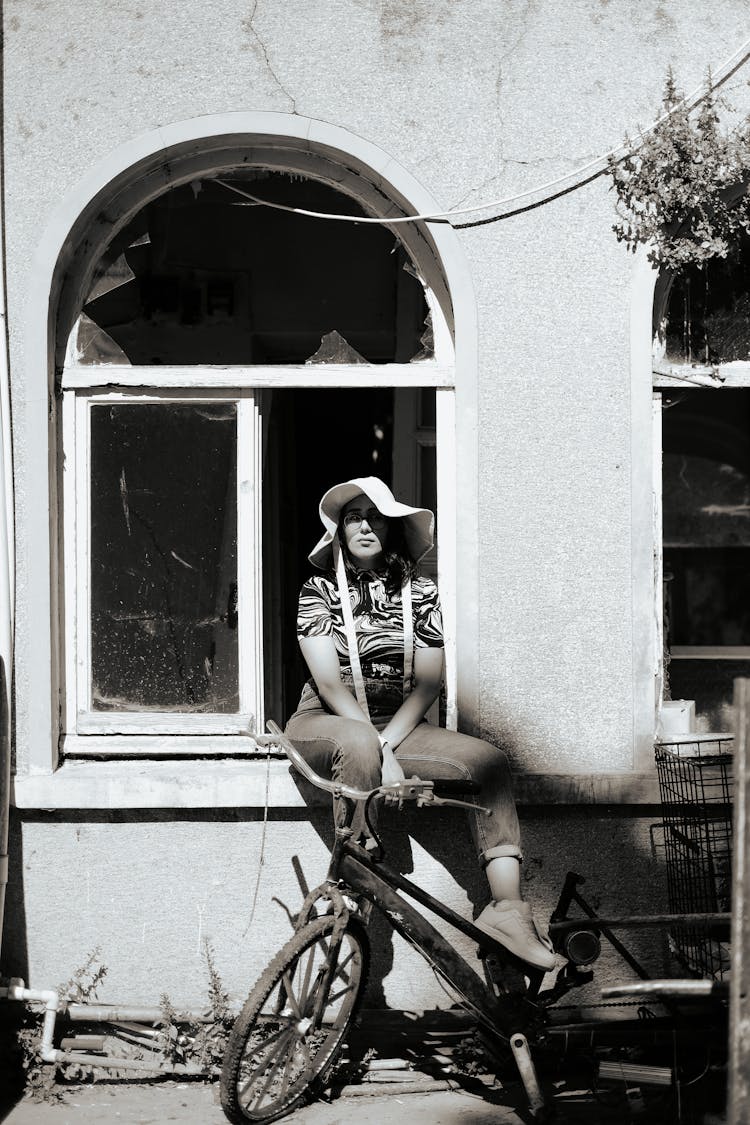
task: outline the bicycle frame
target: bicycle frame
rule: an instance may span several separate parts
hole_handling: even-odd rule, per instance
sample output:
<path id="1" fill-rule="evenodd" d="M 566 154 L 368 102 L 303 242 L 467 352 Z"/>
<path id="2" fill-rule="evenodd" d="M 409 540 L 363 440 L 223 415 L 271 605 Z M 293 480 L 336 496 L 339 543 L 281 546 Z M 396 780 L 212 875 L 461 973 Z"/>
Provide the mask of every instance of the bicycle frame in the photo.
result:
<path id="1" fill-rule="evenodd" d="M 532 982 L 538 989 L 544 974 L 535 972 L 450 908 L 385 864 L 351 839 L 350 828 L 338 828 L 327 882 L 364 897 L 381 910 L 394 930 L 419 951 L 432 968 L 463 996 L 485 1026 L 506 1041 L 525 1027 L 539 1021 L 540 1009 L 521 994 L 506 994 L 498 998 L 493 996 L 475 971 L 426 918 L 398 892 L 403 892 L 473 940 L 478 945 L 500 955 L 520 973 L 538 978 Z M 325 883 L 320 892 L 325 894 Z"/>
<path id="2" fill-rule="evenodd" d="M 543 1114 L 546 1104 L 540 1088 L 525 1031 L 533 1029 L 536 1038 L 544 1021 L 544 1008 L 527 998 L 538 993 L 544 975 L 513 956 L 502 946 L 437 899 L 382 862 L 382 845 L 368 816 L 369 804 L 375 795 L 417 799 L 419 804 L 431 799 L 433 803 L 471 807 L 468 803 L 433 797 L 432 782 L 414 781 L 369 792 L 359 791 L 342 784 L 326 781 L 315 774 L 274 722 L 267 723 L 294 766 L 315 785 L 345 799 L 347 812 L 344 824 L 336 827 L 336 836 L 326 882 L 307 896 L 295 924 L 298 930 L 307 923 L 317 900 L 328 897 L 333 904 L 340 939 L 357 904 L 348 899 L 348 890 L 378 907 L 391 925 L 466 1002 L 484 1028 L 511 1048 L 532 1114 Z M 398 892 L 402 891 L 474 941 L 502 966 L 511 969 L 519 983 L 519 991 L 505 991 L 497 997 L 434 926 Z M 358 801 L 364 803 L 365 819 L 378 849 L 372 853 L 354 841 L 351 826 Z M 526 993 L 520 990 L 524 975 L 530 983 Z"/>

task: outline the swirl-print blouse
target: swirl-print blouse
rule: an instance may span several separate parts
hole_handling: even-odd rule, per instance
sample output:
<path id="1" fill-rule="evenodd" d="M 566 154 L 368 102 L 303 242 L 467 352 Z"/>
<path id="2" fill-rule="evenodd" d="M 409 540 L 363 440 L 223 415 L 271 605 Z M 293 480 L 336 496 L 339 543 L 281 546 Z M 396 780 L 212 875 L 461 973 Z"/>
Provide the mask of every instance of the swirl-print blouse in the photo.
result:
<path id="1" fill-rule="evenodd" d="M 350 581 L 350 593 L 362 672 L 370 713 L 394 713 L 403 699 L 403 662 L 404 648 L 401 594 L 386 595 L 383 579 L 371 570 L 360 574 L 357 582 Z M 341 665 L 342 680 L 349 685 L 352 681 L 347 642 L 335 575 L 316 575 L 306 580 L 300 592 L 297 631 L 298 638 L 332 635 Z M 419 576 L 412 579 L 412 598 L 415 648 L 443 647 L 442 619 L 437 588 L 431 579 Z"/>

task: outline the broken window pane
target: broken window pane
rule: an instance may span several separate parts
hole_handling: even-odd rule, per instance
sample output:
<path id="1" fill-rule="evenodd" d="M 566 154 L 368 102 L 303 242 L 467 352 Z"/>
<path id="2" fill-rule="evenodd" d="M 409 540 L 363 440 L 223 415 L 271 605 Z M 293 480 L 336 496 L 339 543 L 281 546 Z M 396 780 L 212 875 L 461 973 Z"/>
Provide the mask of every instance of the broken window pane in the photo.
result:
<path id="1" fill-rule="evenodd" d="M 91 706 L 96 711 L 237 712 L 238 705 L 236 457 L 237 411 L 233 403 L 92 404 L 91 411 Z"/>
<path id="2" fill-rule="evenodd" d="M 108 249 L 83 311 L 131 364 L 303 364 L 321 349 L 321 340 L 336 331 L 360 360 L 372 364 L 404 362 L 431 354 L 425 326 L 428 311 L 423 286 L 410 267 L 404 248 L 384 226 L 330 221 L 258 206 L 216 180 L 206 179 L 169 190 L 146 206 Z M 323 212 L 363 216 L 362 208 L 353 199 L 318 181 L 265 170 L 248 171 L 228 182 L 271 202 Z M 115 351 L 89 347 L 81 350 L 80 363 L 108 363 Z M 332 349 L 332 358 L 318 355 L 314 362 L 357 362 Z"/>
<path id="3" fill-rule="evenodd" d="M 673 281 L 668 300 L 666 324 L 666 359 L 674 363 L 694 363 L 716 365 L 729 362 L 750 360 L 750 236 L 744 235 L 727 259 L 710 260 L 700 269 L 694 266 L 683 270 Z"/>
<path id="4" fill-rule="evenodd" d="M 122 349 L 103 329 L 92 321 L 86 314 L 82 313 L 72 331 L 68 346 L 68 361 L 83 364 L 108 364 L 128 365 L 129 361 Z"/>
<path id="5" fill-rule="evenodd" d="M 306 362 L 310 364 L 323 364 L 327 363 L 346 364 L 366 364 L 367 360 L 348 344 L 342 335 L 334 330 L 322 337 L 320 345 L 316 351 Z"/>

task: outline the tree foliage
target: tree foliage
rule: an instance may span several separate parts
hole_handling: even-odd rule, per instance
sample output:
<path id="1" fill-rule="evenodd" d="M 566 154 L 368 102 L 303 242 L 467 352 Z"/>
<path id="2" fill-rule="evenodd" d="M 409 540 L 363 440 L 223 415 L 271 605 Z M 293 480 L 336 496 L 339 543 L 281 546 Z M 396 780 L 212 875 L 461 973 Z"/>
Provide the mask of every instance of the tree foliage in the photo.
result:
<path id="1" fill-rule="evenodd" d="M 618 221 L 613 227 L 618 239 L 634 252 L 639 245 L 648 245 L 650 261 L 676 271 L 690 264 L 701 266 L 712 258 L 726 258 L 739 235 L 750 230 L 750 124 L 747 120 L 731 134 L 722 127 L 719 110 L 728 106 L 710 91 L 693 114 L 688 109 L 670 71 L 666 79 L 662 106 L 669 115 L 639 143 L 624 138 L 629 152 L 625 158 L 610 160 L 609 169 L 617 196 Z"/>

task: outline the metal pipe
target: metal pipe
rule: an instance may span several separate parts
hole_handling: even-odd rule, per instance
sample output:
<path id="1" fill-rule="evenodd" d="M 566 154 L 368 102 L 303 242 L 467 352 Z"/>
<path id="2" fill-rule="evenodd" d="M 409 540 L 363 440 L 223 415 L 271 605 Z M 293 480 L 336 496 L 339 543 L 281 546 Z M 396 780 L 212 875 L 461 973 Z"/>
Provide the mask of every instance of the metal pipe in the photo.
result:
<path id="1" fill-rule="evenodd" d="M 93 1023 L 124 1024 L 132 1023 L 141 1024 L 159 1024 L 164 1022 L 164 1013 L 161 1008 L 150 1008 L 132 1005 L 116 1005 L 116 1003 L 69 1003 L 65 1010 L 66 1017 L 73 1020 L 89 1020 Z M 196 1018 L 205 1019 L 205 1016 L 195 1017 L 186 1014 L 187 1021 Z"/>
<path id="2" fill-rule="evenodd" d="M 132 1069 L 152 1073 L 203 1075 L 209 1072 L 193 1064 L 179 1064 L 171 1063 L 165 1060 L 159 1063 L 138 1059 L 81 1053 L 73 1051 L 54 1050 L 51 1058 L 44 1060 L 57 1063 L 76 1063 L 101 1068 L 124 1069 Z"/>
<path id="3" fill-rule="evenodd" d="M 708 997 L 720 999 L 729 998 L 729 982 L 700 979 L 657 979 L 648 981 L 628 982 L 602 988 L 602 998 L 607 999 L 629 996 L 668 996 L 678 998 L 703 998 Z"/>
<path id="4" fill-rule="evenodd" d="M 585 917 L 549 923 L 550 934 L 565 932 L 571 929 L 634 928 L 641 928 L 671 926 L 690 926 L 711 928 L 730 925 L 731 913 L 695 913 L 687 914 L 634 915 L 616 918 Z"/>
<path id="5" fill-rule="evenodd" d="M 520 1033 L 513 1033 L 510 1038 L 510 1044 L 521 1080 L 525 1089 L 531 1112 L 535 1115 L 546 1104 L 540 1088 L 526 1037 Z"/>
<path id="6" fill-rule="evenodd" d="M 602 1061 L 599 1066 L 598 1075 L 600 1079 L 616 1080 L 631 1083 L 635 1085 L 644 1084 L 663 1086 L 671 1086 L 673 1081 L 673 1070 L 668 1067 L 659 1067 L 614 1061 Z"/>

